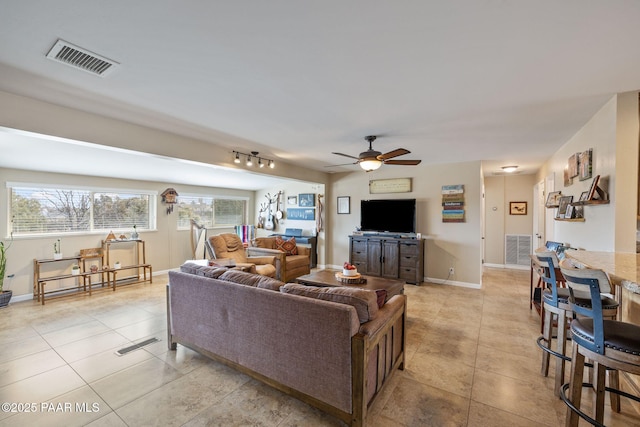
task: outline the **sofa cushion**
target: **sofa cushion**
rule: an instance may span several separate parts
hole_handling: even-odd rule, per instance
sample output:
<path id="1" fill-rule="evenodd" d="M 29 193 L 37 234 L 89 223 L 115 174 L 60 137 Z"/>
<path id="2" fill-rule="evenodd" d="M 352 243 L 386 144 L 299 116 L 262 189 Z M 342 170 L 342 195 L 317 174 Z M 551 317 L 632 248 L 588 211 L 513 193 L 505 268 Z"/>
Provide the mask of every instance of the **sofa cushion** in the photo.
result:
<path id="1" fill-rule="evenodd" d="M 291 283 L 288 283 L 280 288 L 280 292 L 298 295 L 340 303 L 351 305 L 355 308 L 361 324 L 367 322 L 375 317 L 378 311 L 377 297 L 374 291 L 359 288 L 337 287 L 319 287 L 309 286 Z"/>
<path id="2" fill-rule="evenodd" d="M 219 279 L 240 284 L 256 287 L 261 276 L 254 274 L 237 270 L 229 269 L 219 276 Z"/>
<path id="3" fill-rule="evenodd" d="M 291 237 L 289 240 L 285 240 L 278 236 L 275 240 L 276 249 L 285 252 L 286 255 L 296 255 L 298 254 L 296 242 L 295 237 Z"/>
<path id="4" fill-rule="evenodd" d="M 256 283 L 258 288 L 268 289 L 270 290 L 279 291 L 280 289 L 285 283 L 277 279 L 266 276 L 260 276 L 260 280 Z"/>
<path id="5" fill-rule="evenodd" d="M 206 277 L 213 278 L 217 278 L 227 270 L 226 268 L 215 267 L 209 266 L 203 266 L 195 263 L 187 262 L 180 266 L 180 270 L 185 273 L 193 274 Z"/>
<path id="6" fill-rule="evenodd" d="M 218 279 L 241 284 L 260 288 L 278 291 L 284 283 L 276 279 L 266 276 L 245 272 L 238 270 L 226 270 Z"/>

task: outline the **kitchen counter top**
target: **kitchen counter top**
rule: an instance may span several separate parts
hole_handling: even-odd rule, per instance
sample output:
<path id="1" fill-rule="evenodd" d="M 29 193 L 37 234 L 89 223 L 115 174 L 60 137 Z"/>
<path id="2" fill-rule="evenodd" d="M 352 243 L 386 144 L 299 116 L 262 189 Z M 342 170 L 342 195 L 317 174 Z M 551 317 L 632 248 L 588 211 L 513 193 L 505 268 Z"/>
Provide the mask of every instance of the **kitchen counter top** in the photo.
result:
<path id="1" fill-rule="evenodd" d="M 611 280 L 614 285 L 622 286 L 629 291 L 640 295 L 640 254 L 632 253 L 607 252 L 591 251 L 568 250 L 564 252 L 567 257 L 587 267 L 601 269 L 609 274 Z"/>

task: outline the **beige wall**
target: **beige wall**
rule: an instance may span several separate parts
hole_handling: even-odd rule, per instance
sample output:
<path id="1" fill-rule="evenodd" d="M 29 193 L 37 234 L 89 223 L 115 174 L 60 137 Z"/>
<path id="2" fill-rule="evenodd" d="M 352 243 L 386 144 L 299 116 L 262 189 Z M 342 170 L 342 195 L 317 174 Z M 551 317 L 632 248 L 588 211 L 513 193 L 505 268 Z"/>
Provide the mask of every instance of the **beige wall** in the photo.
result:
<path id="1" fill-rule="evenodd" d="M 0 200 L 9 200 L 5 182 L 44 183 L 66 185 L 80 185 L 84 187 L 136 189 L 155 192 L 159 195 L 168 187 L 173 187 L 180 193 L 190 193 L 207 195 L 248 196 L 253 207 L 253 192 L 220 188 L 212 188 L 153 182 L 124 180 L 120 179 L 46 173 L 0 168 Z M 146 261 L 152 265 L 154 272 L 166 270 L 177 267 L 192 256 L 189 230 L 177 230 L 177 211 L 167 215 L 166 207 L 158 196 L 156 205 L 157 213 L 157 230 L 139 233 L 146 245 Z M 7 275 L 15 274 L 13 278 L 4 282 L 16 297 L 32 293 L 33 267 L 33 259 L 53 258 L 53 244 L 60 235 L 53 235 L 48 237 L 28 238 L 16 238 L 8 253 Z M 67 235 L 62 236 L 63 255 L 77 255 L 82 248 L 99 247 L 107 233 L 96 233 L 73 236 Z M 0 210 L 0 236 L 7 236 L 7 209 Z M 234 230 L 217 228 L 207 231 L 210 235 Z M 61 284 L 53 282 L 47 285 L 47 289 L 53 289 Z M 123 250 L 117 255 L 122 262 L 127 262 L 122 257 L 127 255 Z M 57 263 L 56 267 L 70 268 L 69 264 Z M 116 235 L 121 234 L 115 230 Z"/>
<path id="2" fill-rule="evenodd" d="M 401 198 L 417 198 L 417 231 L 425 238 L 425 276 L 436 281 L 442 281 L 447 277 L 449 267 L 454 267 L 456 274 L 448 281 L 464 285 L 479 286 L 481 282 L 481 173 L 480 162 L 468 162 L 436 165 L 424 164 L 414 167 L 384 166 L 377 171 L 366 173 L 360 171 L 333 175 L 331 189 L 331 206 L 327 208 L 327 216 L 332 227 L 330 245 L 332 249 L 329 259 L 330 265 L 339 266 L 349 258 L 348 238 L 359 225 L 360 217 L 360 201 L 364 199 Z M 466 223 L 442 223 L 441 186 L 454 184 L 463 184 L 465 188 L 465 205 Z M 369 195 L 369 180 L 394 178 L 407 177 L 412 178 L 412 193 L 381 194 Z M 341 196 L 351 196 L 351 214 L 337 214 L 335 199 Z"/>
<path id="3" fill-rule="evenodd" d="M 533 187 L 535 183 L 535 175 L 506 175 L 502 176 L 485 176 L 484 180 L 485 188 L 485 251 L 484 262 L 493 265 L 505 265 L 504 243 L 506 234 L 532 235 L 533 219 Z M 527 203 L 527 215 L 510 215 L 510 202 L 523 201 Z"/>
<path id="4" fill-rule="evenodd" d="M 566 144 L 552 156 L 541 169 L 537 176 L 540 181 L 550 174 L 554 174 L 556 191 L 562 191 L 562 195 L 572 195 L 576 201 L 582 192 L 588 190 L 592 180 L 579 181 L 575 177 L 572 185 L 565 187 L 563 181 L 563 171 L 568 159 L 572 154 L 593 148 L 593 175 L 601 175 L 609 192 L 610 204 L 584 207 L 585 222 L 575 222 L 553 221 L 553 236 L 547 236 L 547 240 L 555 240 L 568 243 L 573 247 L 597 251 L 612 251 L 635 252 L 636 218 L 638 179 L 638 92 L 630 92 L 616 95 L 599 110 L 580 131 L 570 138 Z M 546 189 L 547 192 L 555 189 Z"/>

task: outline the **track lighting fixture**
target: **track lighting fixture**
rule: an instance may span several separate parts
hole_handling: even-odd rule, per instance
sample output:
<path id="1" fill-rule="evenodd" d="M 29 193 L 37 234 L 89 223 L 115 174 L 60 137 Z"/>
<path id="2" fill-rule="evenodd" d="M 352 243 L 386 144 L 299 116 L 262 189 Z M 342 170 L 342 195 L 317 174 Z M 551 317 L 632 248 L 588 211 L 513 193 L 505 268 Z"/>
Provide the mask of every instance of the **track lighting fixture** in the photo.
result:
<path id="1" fill-rule="evenodd" d="M 259 168 L 263 168 L 266 162 L 269 168 L 273 169 L 275 166 L 274 160 L 268 159 L 263 157 L 259 157 L 259 152 L 255 151 L 251 151 L 249 154 L 236 151 L 233 151 L 234 156 L 233 159 L 234 163 L 238 164 L 242 163 L 241 162 L 240 156 L 246 156 L 246 163 L 245 161 L 246 166 L 250 167 L 254 165 L 254 162 L 257 158 L 257 164 Z"/>

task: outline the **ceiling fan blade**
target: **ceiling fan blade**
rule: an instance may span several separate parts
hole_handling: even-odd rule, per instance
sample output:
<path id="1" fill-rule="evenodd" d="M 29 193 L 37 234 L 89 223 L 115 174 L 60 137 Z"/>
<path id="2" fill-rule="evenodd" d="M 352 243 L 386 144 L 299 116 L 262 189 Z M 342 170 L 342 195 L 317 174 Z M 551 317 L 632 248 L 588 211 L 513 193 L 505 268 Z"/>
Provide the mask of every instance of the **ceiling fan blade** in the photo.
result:
<path id="1" fill-rule="evenodd" d="M 337 152 L 332 152 L 332 154 L 348 157 L 353 159 L 358 160 L 358 157 L 352 156 L 350 155 Z"/>
<path id="2" fill-rule="evenodd" d="M 378 156 L 379 159 L 384 161 L 384 160 L 410 153 L 410 151 L 403 148 L 399 148 L 384 154 Z"/>
<path id="3" fill-rule="evenodd" d="M 328 168 L 331 167 L 333 167 L 348 166 L 358 164 L 358 162 L 352 162 L 354 163 L 340 164 L 331 165 L 327 165 L 323 166 Z"/>
<path id="4" fill-rule="evenodd" d="M 417 165 L 421 163 L 421 160 L 387 160 L 383 162 L 384 164 L 393 165 Z"/>

